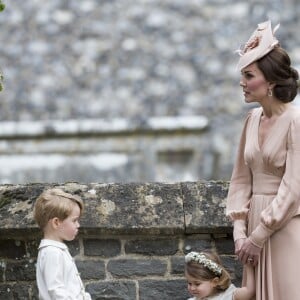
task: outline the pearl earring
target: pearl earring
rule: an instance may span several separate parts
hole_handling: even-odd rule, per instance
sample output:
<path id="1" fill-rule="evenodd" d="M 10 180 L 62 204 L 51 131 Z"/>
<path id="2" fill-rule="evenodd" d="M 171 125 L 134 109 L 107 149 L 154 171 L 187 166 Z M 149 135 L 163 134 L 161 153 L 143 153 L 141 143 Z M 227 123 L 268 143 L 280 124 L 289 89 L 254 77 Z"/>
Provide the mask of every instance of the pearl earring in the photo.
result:
<path id="1" fill-rule="evenodd" d="M 272 89 L 269 89 L 268 92 L 268 96 L 271 97 L 273 96 L 273 92 Z"/>

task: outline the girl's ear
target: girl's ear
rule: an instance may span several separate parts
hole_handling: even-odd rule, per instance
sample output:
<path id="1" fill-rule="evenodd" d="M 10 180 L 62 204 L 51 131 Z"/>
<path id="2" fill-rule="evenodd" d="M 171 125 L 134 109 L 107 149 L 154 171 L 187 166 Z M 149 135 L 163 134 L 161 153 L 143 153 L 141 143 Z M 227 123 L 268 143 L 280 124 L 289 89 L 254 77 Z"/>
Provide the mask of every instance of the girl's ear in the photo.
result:
<path id="1" fill-rule="evenodd" d="M 216 278 L 212 279 L 212 283 L 215 288 L 219 283 L 220 279 L 219 277 L 218 277 L 214 277 Z"/>

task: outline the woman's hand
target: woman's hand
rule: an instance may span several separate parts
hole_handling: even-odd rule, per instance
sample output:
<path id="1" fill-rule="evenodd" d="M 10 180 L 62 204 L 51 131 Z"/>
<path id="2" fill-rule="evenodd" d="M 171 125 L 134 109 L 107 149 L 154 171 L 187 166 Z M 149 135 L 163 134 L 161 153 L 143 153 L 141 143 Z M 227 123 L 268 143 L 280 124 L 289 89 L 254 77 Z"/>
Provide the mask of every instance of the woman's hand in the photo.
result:
<path id="1" fill-rule="evenodd" d="M 247 238 L 241 238 L 235 241 L 235 255 L 239 256 L 241 250 L 244 243 L 246 239 Z"/>
<path id="2" fill-rule="evenodd" d="M 245 239 L 241 239 L 236 241 L 236 254 L 237 254 L 240 261 L 244 264 L 249 263 L 253 266 L 256 266 L 258 262 L 259 257 L 261 250 L 261 248 L 257 246 L 256 246 L 247 238 Z M 239 242 L 238 249 L 238 254 L 237 251 L 237 242 L 239 241 L 242 240 L 242 242 Z"/>

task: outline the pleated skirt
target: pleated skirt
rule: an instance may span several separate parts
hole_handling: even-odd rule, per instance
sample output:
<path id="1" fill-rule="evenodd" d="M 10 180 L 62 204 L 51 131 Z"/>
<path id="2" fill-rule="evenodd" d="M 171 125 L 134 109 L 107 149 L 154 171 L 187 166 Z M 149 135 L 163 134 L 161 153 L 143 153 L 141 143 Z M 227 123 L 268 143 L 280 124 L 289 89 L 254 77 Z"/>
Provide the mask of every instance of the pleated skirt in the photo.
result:
<path id="1" fill-rule="evenodd" d="M 298 214 L 288 222 L 284 227 L 272 234 L 270 238 L 265 243 L 260 255 L 259 262 L 255 269 L 256 295 L 256 300 L 300 300 L 300 217 Z M 261 213 L 271 202 L 276 195 L 254 195 L 251 200 L 248 225 L 248 235 L 252 232 L 260 222 L 260 217 Z M 243 284 L 246 284 L 247 279 L 244 271 Z"/>

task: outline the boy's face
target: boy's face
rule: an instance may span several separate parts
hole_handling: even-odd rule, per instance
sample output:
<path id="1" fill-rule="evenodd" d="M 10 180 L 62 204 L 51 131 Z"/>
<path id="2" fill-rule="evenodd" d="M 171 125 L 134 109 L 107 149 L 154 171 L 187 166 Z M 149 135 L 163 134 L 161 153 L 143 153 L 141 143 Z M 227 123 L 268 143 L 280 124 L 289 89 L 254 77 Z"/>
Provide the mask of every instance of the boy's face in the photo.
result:
<path id="1" fill-rule="evenodd" d="M 213 280 L 202 280 L 192 277 L 187 274 L 186 273 L 186 277 L 188 284 L 188 290 L 190 294 L 198 300 L 203 299 L 214 294 L 215 284 Z"/>
<path id="2" fill-rule="evenodd" d="M 80 211 L 81 213 L 79 206 L 76 204 L 74 204 L 73 207 L 71 214 L 65 219 L 62 221 L 58 220 L 57 231 L 57 236 L 58 240 L 62 242 L 65 241 L 69 241 L 73 240 L 76 236 L 78 232 L 78 228 L 80 227 L 79 221 L 80 215 Z"/>

